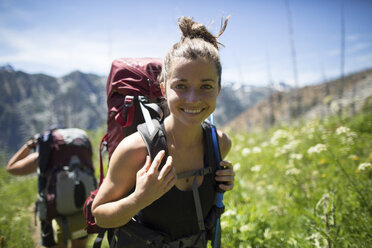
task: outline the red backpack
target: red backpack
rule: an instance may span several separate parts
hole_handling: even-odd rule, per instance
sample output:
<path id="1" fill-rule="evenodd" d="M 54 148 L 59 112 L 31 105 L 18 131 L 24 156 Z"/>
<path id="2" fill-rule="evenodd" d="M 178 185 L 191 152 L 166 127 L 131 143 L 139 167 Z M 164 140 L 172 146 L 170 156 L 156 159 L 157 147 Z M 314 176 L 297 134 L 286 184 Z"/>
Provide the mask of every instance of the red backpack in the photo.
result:
<path id="1" fill-rule="evenodd" d="M 152 58 L 140 58 L 136 59 L 128 58 L 121 58 L 113 61 L 107 83 L 107 104 L 108 108 L 107 127 L 107 133 L 102 139 L 100 146 L 100 179 L 98 187 L 102 184 L 104 177 L 102 155 L 106 148 L 108 152 L 109 159 L 117 146 L 125 137 L 137 131 L 137 126 L 142 123 L 147 122 L 151 127 L 152 119 L 163 119 L 163 112 L 161 107 L 162 97 L 160 86 L 157 79 L 161 71 L 161 60 Z M 84 213 L 87 223 L 86 229 L 88 233 L 98 233 L 102 231 L 100 227 L 96 225 L 91 209 L 93 201 L 98 191 L 98 188 L 86 199 L 84 206 Z"/>
<path id="2" fill-rule="evenodd" d="M 107 131 L 100 144 L 100 186 L 104 179 L 102 155 L 106 147 L 110 159 L 113 152 L 122 139 L 138 130 L 146 144 L 151 160 L 161 149 L 167 151 L 165 132 L 163 123 L 162 96 L 157 78 L 161 71 L 161 64 L 159 59 L 145 58 L 141 59 L 118 59 L 113 61 L 110 74 L 107 81 L 107 100 L 108 108 Z M 121 228 L 107 229 L 99 227 L 96 223 L 91 211 L 92 204 L 97 193 L 98 187 L 86 200 L 83 209 L 87 224 L 86 229 L 88 233 L 99 233 L 92 247 L 100 247 L 106 232 L 110 247 L 121 247 L 125 242 L 125 247 L 163 247 L 163 244 L 170 244 L 170 240 L 165 236 L 134 221 L 129 222 Z M 216 219 L 224 209 L 212 208 L 206 219 L 203 219 L 199 196 L 194 196 L 195 206 L 198 210 L 198 222 L 201 232 L 192 236 L 183 238 L 173 242 L 182 245 L 196 246 L 196 242 L 206 242 L 206 239 L 212 240 L 212 245 L 216 242 L 213 238 L 216 230 Z M 214 154 L 219 151 L 213 148 L 211 124 L 204 122 L 202 126 L 206 136 L 209 167 L 183 173 L 177 175 L 178 178 L 214 173 L 216 163 Z M 161 167 L 165 162 L 167 155 L 161 161 Z M 198 191 L 195 186 L 193 192 Z M 220 236 L 216 241 L 220 242 Z"/>

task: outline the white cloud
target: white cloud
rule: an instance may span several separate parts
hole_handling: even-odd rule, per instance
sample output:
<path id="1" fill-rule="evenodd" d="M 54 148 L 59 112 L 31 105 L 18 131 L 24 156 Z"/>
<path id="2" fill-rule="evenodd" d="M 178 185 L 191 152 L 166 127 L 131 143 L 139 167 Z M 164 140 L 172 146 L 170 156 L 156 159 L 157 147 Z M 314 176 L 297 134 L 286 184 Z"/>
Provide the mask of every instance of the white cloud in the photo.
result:
<path id="1" fill-rule="evenodd" d="M 109 74 L 109 68 L 113 59 L 119 57 L 162 57 L 170 43 L 162 42 L 155 43 L 150 41 L 159 39 L 155 33 L 154 37 L 141 37 L 135 34 L 130 33 L 126 33 L 121 30 L 113 30 L 115 37 L 110 39 L 108 34 L 104 37 L 93 32 L 82 32 L 79 30 L 71 30 L 64 32 L 60 32 L 52 30 L 44 30 L 37 28 L 20 32 L 11 30 L 1 29 L 0 36 L 5 38 L 2 43 L 7 45 L 12 52 L 11 54 L 0 54 L 0 64 L 10 63 L 17 69 L 24 70 L 30 72 L 41 72 L 57 76 L 62 76 L 74 70 L 80 70 L 86 72 L 92 72 L 105 75 Z"/>

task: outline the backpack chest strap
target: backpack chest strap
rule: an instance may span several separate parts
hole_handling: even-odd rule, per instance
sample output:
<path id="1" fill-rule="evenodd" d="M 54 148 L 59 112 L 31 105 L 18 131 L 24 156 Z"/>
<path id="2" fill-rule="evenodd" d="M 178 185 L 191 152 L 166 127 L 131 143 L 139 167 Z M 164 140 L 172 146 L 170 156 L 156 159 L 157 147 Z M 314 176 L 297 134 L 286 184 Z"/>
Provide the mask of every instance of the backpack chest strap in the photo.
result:
<path id="1" fill-rule="evenodd" d="M 188 171 L 180 173 L 177 174 L 177 178 L 180 179 L 189 177 L 194 176 L 204 176 L 209 174 L 212 173 L 212 168 L 213 167 L 209 166 L 206 168 L 202 168 L 198 170 Z"/>
<path id="2" fill-rule="evenodd" d="M 198 187 L 197 184 L 197 176 L 204 176 L 209 174 L 213 171 L 211 166 L 207 166 L 209 167 L 198 169 L 200 170 L 188 171 L 177 174 L 177 178 L 180 179 L 189 177 L 193 176 L 194 177 L 192 187 L 194 201 L 195 209 L 196 211 L 198 224 L 200 232 L 200 236 L 197 238 L 199 238 L 203 239 L 200 241 L 204 244 L 206 242 L 204 233 L 206 229 L 205 228 L 204 220 L 202 210 L 201 204 Z"/>

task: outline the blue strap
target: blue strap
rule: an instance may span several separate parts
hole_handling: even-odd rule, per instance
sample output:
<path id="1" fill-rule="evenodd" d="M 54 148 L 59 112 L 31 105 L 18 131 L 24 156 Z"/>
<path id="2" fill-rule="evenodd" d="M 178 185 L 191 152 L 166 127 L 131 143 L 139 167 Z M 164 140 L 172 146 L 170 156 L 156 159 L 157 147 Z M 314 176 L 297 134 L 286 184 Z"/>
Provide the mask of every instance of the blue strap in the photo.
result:
<path id="1" fill-rule="evenodd" d="M 217 170 L 221 169 L 220 163 L 222 159 L 221 158 L 220 151 L 218 143 L 217 131 L 216 130 L 214 122 L 214 116 L 212 112 L 211 119 L 210 117 L 212 126 L 211 124 L 212 137 L 214 152 L 216 163 Z M 219 215 L 216 221 L 216 228 L 214 242 L 214 248 L 220 247 L 220 243 L 219 239 L 221 230 L 220 229 L 220 217 Z M 219 208 L 223 209 L 224 208 L 223 199 L 223 191 L 219 189 L 218 190 L 216 203 L 216 207 Z"/>

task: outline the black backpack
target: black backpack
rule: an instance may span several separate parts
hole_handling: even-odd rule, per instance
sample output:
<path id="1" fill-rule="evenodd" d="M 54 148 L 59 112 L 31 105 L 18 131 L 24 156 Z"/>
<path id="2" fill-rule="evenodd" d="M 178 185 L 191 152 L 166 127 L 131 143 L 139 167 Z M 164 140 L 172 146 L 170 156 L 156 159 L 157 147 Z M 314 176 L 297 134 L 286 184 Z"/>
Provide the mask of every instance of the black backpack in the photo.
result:
<path id="1" fill-rule="evenodd" d="M 92 190 L 96 189 L 97 183 L 94 174 L 94 169 L 92 161 L 92 151 L 89 139 L 85 131 L 77 128 L 70 128 L 66 129 L 52 129 L 39 135 L 38 139 L 37 150 L 39 154 L 38 161 L 38 198 L 36 203 L 35 212 L 41 221 L 43 237 L 50 241 L 43 240 L 43 245 L 54 245 L 51 226 L 51 221 L 57 217 L 63 218 L 81 212 L 86 198 L 88 197 Z M 67 238 L 65 234 L 65 242 Z"/>

